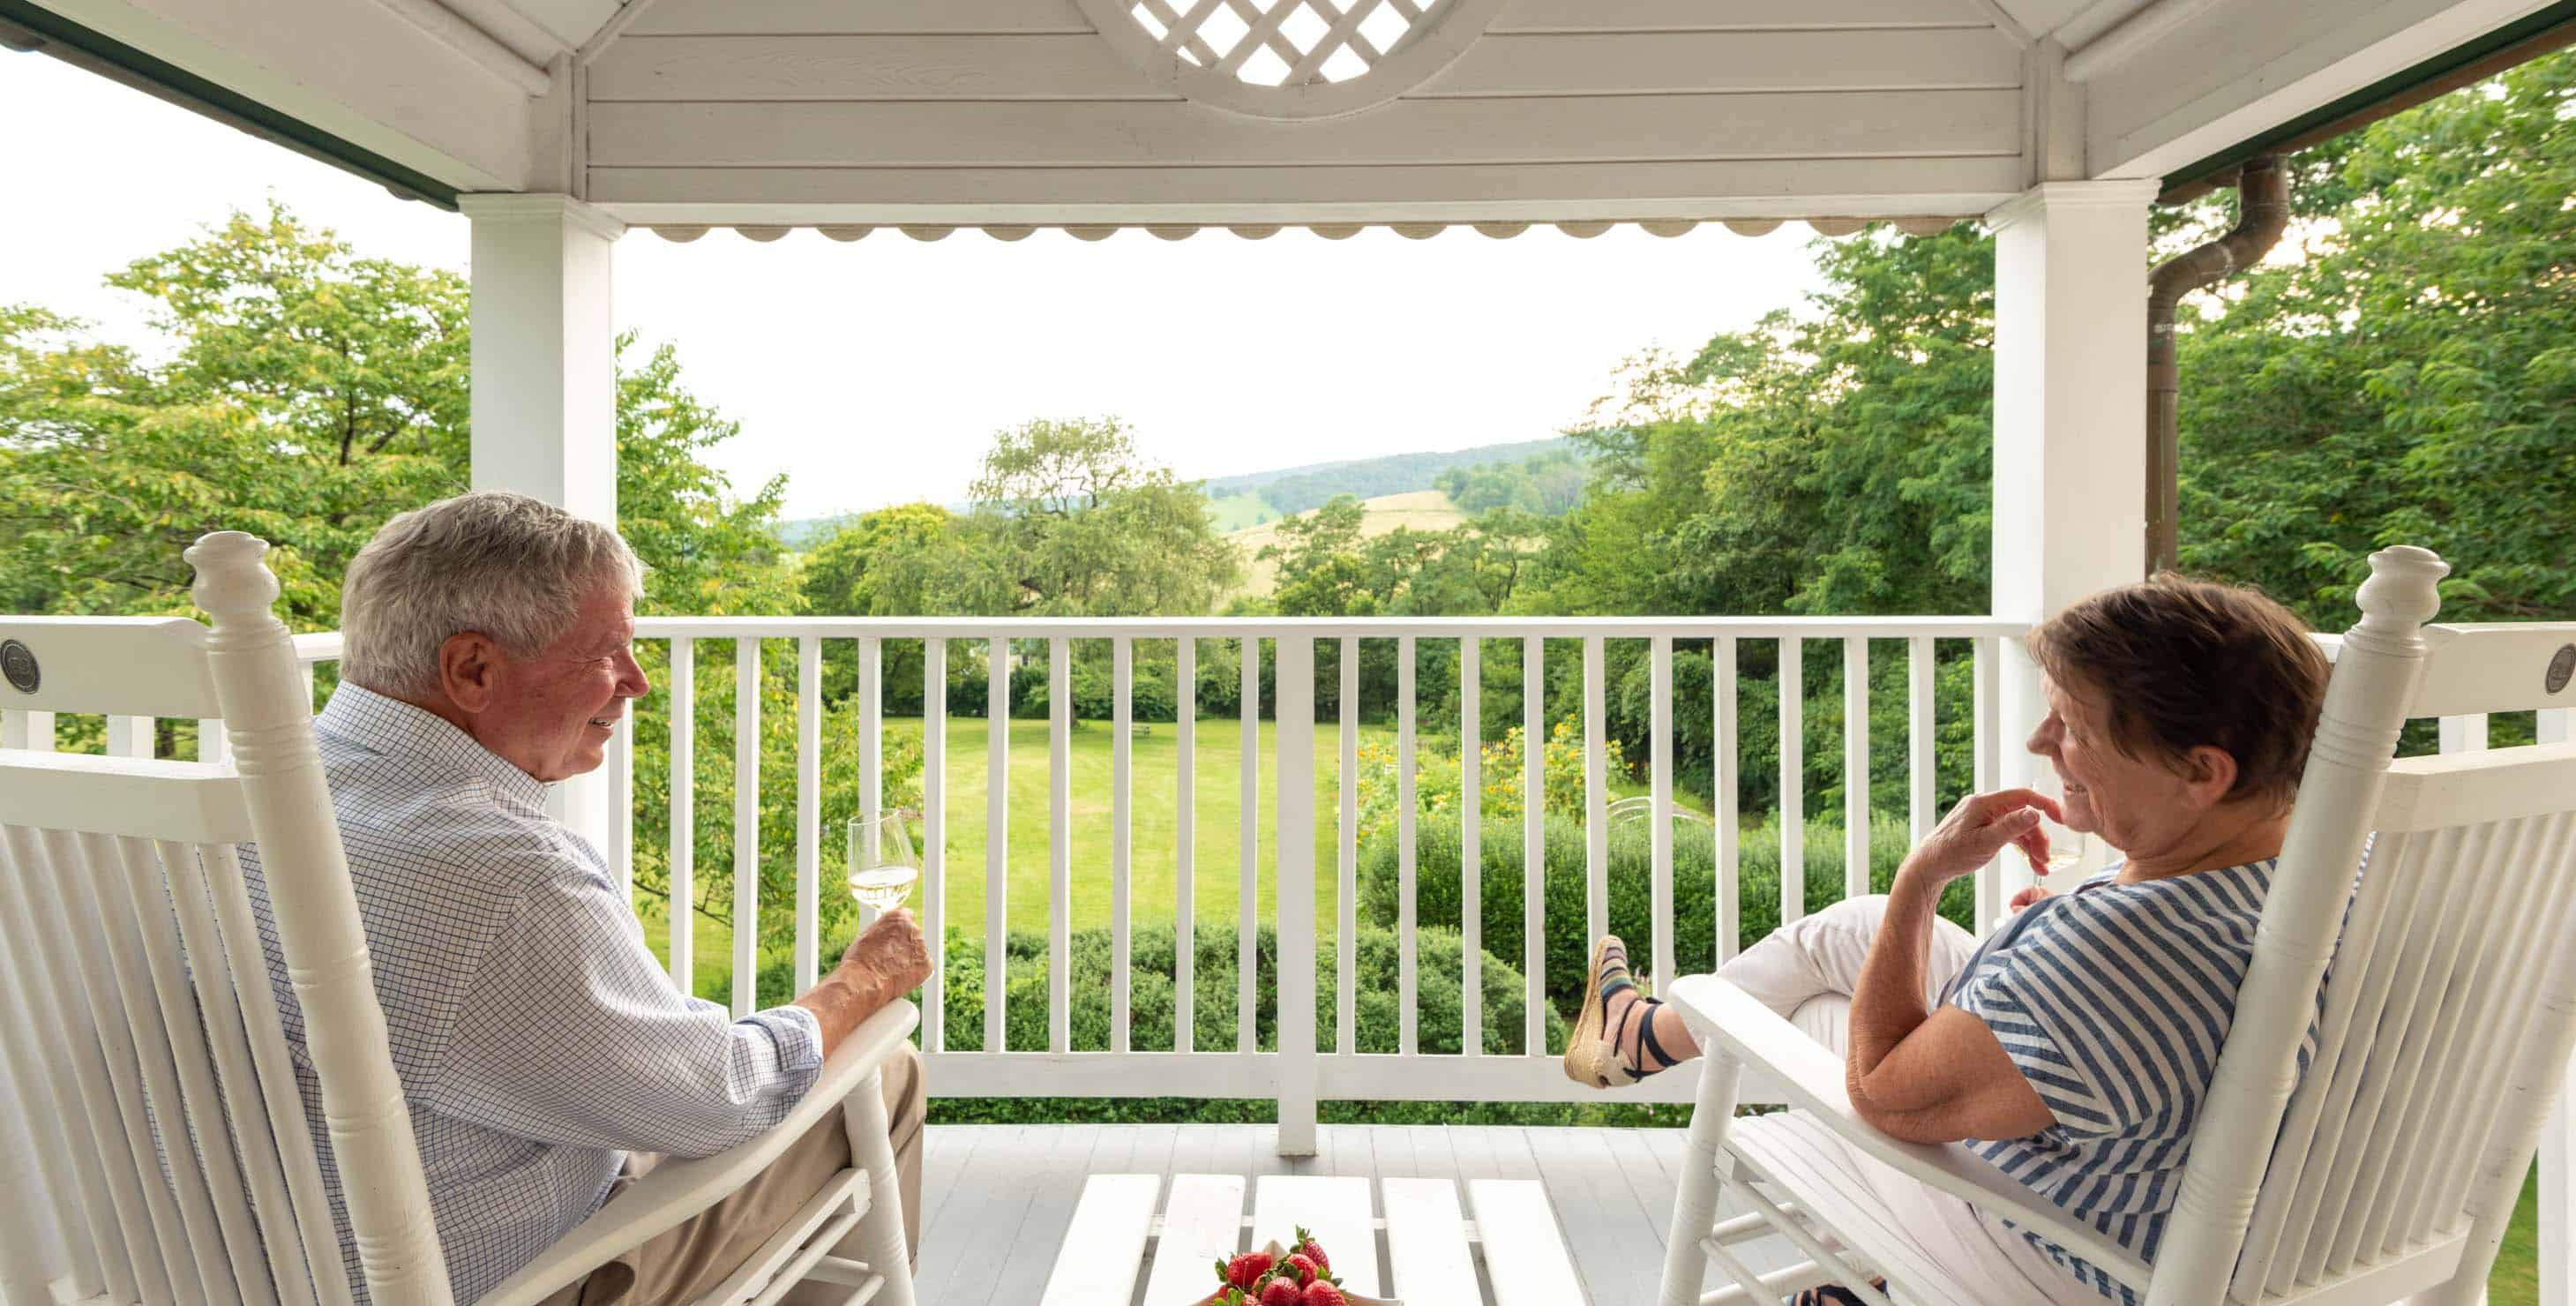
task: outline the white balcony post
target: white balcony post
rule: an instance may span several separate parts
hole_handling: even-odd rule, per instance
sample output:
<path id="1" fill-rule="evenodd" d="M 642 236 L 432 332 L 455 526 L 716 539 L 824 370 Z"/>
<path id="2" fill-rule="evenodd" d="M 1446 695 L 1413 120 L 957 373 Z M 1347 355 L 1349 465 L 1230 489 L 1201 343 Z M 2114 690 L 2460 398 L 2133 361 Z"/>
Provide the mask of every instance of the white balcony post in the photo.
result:
<path id="1" fill-rule="evenodd" d="M 615 351 L 611 304 L 611 247 L 624 230 L 622 224 L 578 200 L 560 194 L 484 194 L 462 196 L 461 207 L 471 222 L 471 487 L 525 493 L 597 522 L 616 522 Z M 555 786 L 548 797 L 550 812 L 604 850 L 610 845 L 606 777 L 596 772 Z"/>
<path id="2" fill-rule="evenodd" d="M 2140 578 L 2144 568 L 2147 213 L 2159 183 L 2124 181 L 2045 182 L 1988 215 L 1997 240 L 1994 423 L 1993 613 L 2001 619 L 2034 623 L 2087 593 Z M 1999 784 L 2012 786 L 2050 779 L 2021 745 L 2047 712 L 2038 673 L 2018 640 L 2005 640 L 1998 709 Z M 2027 866 L 2007 857 L 2001 890 L 2006 895 L 2031 882 Z"/>

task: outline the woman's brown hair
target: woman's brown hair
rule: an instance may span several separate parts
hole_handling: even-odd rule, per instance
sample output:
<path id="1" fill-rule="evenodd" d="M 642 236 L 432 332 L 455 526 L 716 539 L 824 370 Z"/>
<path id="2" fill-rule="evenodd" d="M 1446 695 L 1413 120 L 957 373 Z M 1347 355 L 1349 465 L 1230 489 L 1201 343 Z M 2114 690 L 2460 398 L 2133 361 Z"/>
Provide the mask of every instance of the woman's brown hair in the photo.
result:
<path id="1" fill-rule="evenodd" d="M 2076 602 L 2033 629 L 2027 642 L 2032 658 L 2053 681 L 2095 695 L 2105 707 L 2112 744 L 2125 754 L 2179 763 L 2195 747 L 2216 747 L 2233 757 L 2238 772 L 2229 799 L 2269 798 L 2286 804 L 2295 794 L 2324 698 L 2330 665 L 2298 616 L 2256 590 L 2161 573 L 2146 581 L 2103 591 Z"/>

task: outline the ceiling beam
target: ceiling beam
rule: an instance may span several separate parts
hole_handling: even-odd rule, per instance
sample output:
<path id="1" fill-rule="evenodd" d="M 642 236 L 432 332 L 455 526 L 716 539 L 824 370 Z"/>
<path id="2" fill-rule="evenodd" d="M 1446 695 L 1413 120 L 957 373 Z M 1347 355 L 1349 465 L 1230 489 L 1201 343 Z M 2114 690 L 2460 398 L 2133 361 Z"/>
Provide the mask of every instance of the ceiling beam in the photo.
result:
<path id="1" fill-rule="evenodd" d="M 2071 50 L 2064 66 L 2064 75 L 2069 82 L 2084 83 L 2122 65 L 2149 48 L 2186 23 L 2215 8 L 2227 0 L 2158 0 L 2079 48 Z"/>
<path id="2" fill-rule="evenodd" d="M 552 79 L 545 68 L 526 59 L 437 0 L 380 0 L 386 7 L 443 44 L 530 97 L 542 96 L 550 89 Z"/>

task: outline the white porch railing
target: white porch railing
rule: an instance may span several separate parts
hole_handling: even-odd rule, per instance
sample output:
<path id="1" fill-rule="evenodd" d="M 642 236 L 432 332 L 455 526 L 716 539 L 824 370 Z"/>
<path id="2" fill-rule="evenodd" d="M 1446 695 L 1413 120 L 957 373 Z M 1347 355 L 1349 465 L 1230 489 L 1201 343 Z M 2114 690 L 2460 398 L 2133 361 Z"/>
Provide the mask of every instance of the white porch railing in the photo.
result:
<path id="1" fill-rule="evenodd" d="M 1975 783 L 1995 783 L 1998 647 L 2017 627 L 1991 619 L 1097 620 L 724 619 L 657 618 L 638 623 L 639 640 L 670 642 L 670 877 L 673 903 L 688 902 L 694 871 L 694 645 L 731 644 L 735 655 L 734 919 L 756 920 L 757 698 L 763 639 L 795 642 L 798 732 L 795 967 L 800 986 L 817 968 L 821 666 L 828 643 L 856 644 L 860 808 L 881 804 L 885 649 L 909 642 L 923 650 L 924 876 L 916 904 L 934 949 L 943 949 L 951 923 L 947 888 L 974 867 L 952 864 L 947 834 L 946 669 L 951 644 L 972 644 L 987 665 L 987 720 L 1008 719 L 1014 644 L 1043 643 L 1049 706 L 1047 1047 L 1004 1051 L 1003 955 L 1010 912 L 1007 730 L 987 729 L 983 993 L 948 993 L 944 955 L 924 995 L 924 1050 L 943 1096 L 1184 1096 L 1276 1098 L 1286 1147 L 1311 1130 L 1316 1099 L 1583 1100 L 1545 1050 L 1545 944 L 1552 931 L 1588 939 L 1608 928 L 1610 888 L 1604 648 L 1623 639 L 1648 645 L 1651 683 L 1651 953 L 1655 974 L 1674 974 L 1673 724 L 1677 711 L 1707 712 L 1716 758 L 1737 755 L 1736 653 L 1743 644 L 1775 644 L 1784 683 L 1796 683 L 1807 644 L 1837 641 L 1846 659 L 1845 892 L 1868 891 L 1869 667 L 1873 641 L 1896 641 L 1907 664 L 1907 827 L 1918 838 L 1938 816 L 1934 787 L 1935 640 L 1960 640 L 1974 650 Z M 1416 646 L 1440 640 L 1459 648 L 1459 729 L 1461 867 L 1479 865 L 1482 643 L 1520 645 L 1526 795 L 1540 794 L 1547 725 L 1576 704 L 1550 702 L 1540 673 L 1547 641 L 1581 648 L 1586 908 L 1580 920 L 1547 917 L 1541 802 L 1525 802 L 1524 941 L 1526 1055 L 1483 1056 L 1481 874 L 1461 875 L 1460 1054 L 1420 1052 L 1421 983 L 1415 935 Z M 1193 962 L 1195 847 L 1196 660 L 1216 648 L 1239 661 L 1239 818 L 1236 1046 L 1194 1047 Z M 1114 649 L 1110 839 L 1111 1047 L 1088 1051 L 1070 1047 L 1072 642 L 1105 641 Z M 1400 1052 L 1384 1056 L 1357 1051 L 1359 643 L 1395 642 Z M 1177 937 L 1171 1053 L 1129 1048 L 1132 820 L 1140 804 L 1169 804 L 1177 847 L 1172 913 Z M 1130 727 L 1137 646 L 1158 644 L 1174 649 L 1178 776 L 1172 793 L 1138 793 L 1133 785 Z M 1781 919 L 1803 914 L 1802 697 L 1791 693 L 1779 704 Z M 1733 954 L 1740 914 L 1735 776 L 1714 784 L 1715 884 L 1678 890 L 1715 893 L 1715 955 Z M 1278 938 L 1276 1045 L 1257 1046 L 1254 945 L 1265 916 Z M 632 759 L 623 734 L 610 768 L 610 858 L 631 874 Z M 1672 676 L 1674 642 L 1714 641 L 1716 672 L 1708 702 L 1676 703 Z M 1339 730 L 1312 721 L 1317 644 L 1339 646 Z M 1329 855 L 1310 838 L 1319 764 L 1341 780 Z M 1318 870 L 1335 876 L 1334 973 L 1318 976 Z M 981 1049 L 950 1048 L 945 1031 L 952 1001 L 983 1005 Z M 745 929 L 732 939 L 736 1004 L 752 992 L 759 942 Z M 1268 805 L 1277 835 L 1271 900 L 1256 894 L 1263 854 L 1254 813 Z M 670 959 L 675 978 L 696 964 L 683 911 L 675 910 Z M 1686 1073 L 1652 1082 L 1631 1100 L 1689 1101 Z M 2003 879 L 1992 867 L 1978 883 L 1981 919 L 2001 912 Z M 1317 984 L 1331 984 L 1333 1029 L 1313 1029 Z M 1274 711 L 1259 710 L 1265 643 L 1277 684 Z M 1339 759 L 1316 757 L 1318 733 L 1338 735 Z M 1263 720 L 1274 718 L 1271 747 L 1259 744 Z"/>

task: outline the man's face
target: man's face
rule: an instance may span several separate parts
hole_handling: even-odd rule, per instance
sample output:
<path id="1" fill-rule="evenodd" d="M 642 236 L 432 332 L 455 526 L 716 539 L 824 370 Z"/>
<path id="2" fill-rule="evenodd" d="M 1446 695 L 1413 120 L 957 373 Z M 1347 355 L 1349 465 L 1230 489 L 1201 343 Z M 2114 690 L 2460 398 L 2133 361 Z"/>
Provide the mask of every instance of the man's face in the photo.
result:
<path id="1" fill-rule="evenodd" d="M 649 684 L 632 654 L 633 618 L 630 599 L 615 586 L 600 586 L 586 596 L 570 629 L 552 645 L 531 658 L 518 658 L 492 646 L 479 705 L 467 706 L 475 739 L 543 783 L 558 781 L 598 768 L 617 719 L 625 713 L 627 702 L 648 692 Z"/>

